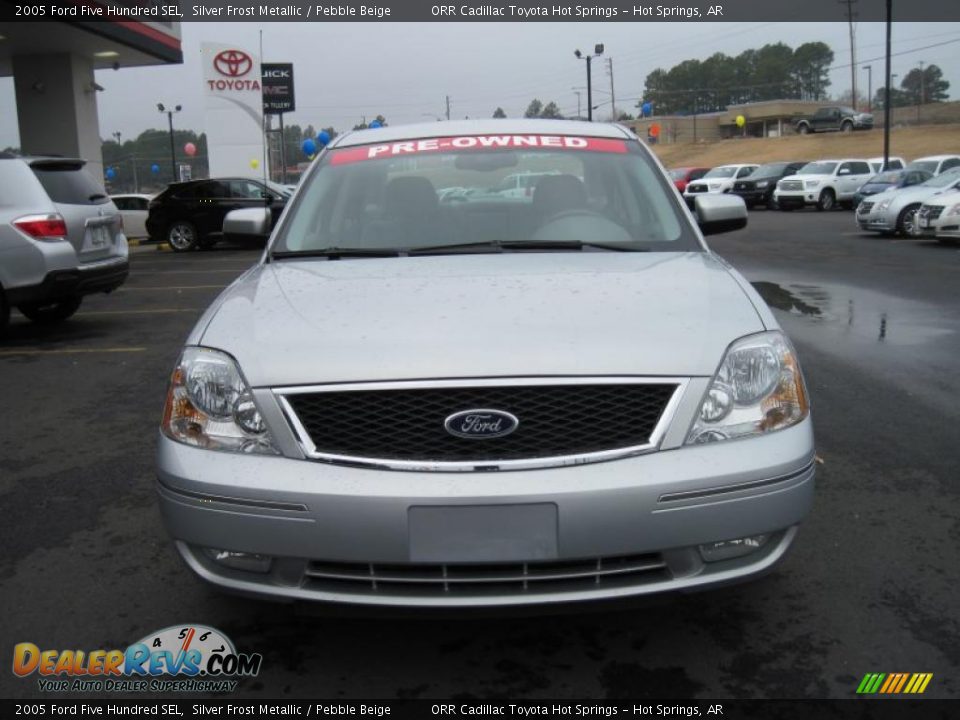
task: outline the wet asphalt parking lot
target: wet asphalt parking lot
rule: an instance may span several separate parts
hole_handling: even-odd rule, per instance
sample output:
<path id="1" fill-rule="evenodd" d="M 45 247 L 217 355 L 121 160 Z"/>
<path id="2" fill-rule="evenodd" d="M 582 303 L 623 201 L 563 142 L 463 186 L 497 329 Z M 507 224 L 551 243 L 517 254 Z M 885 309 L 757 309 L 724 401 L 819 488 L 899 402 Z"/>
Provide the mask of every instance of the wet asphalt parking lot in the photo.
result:
<path id="1" fill-rule="evenodd" d="M 933 672 L 926 696 L 960 696 L 960 605 L 957 601 L 960 510 L 960 249 L 923 241 L 887 239 L 856 233 L 851 212 L 756 212 L 746 230 L 710 239 L 711 246 L 756 284 L 797 346 L 812 396 L 819 457 L 816 504 L 786 562 L 761 581 L 703 594 L 664 598 L 641 605 L 545 617 L 355 617 L 221 596 L 196 580 L 181 563 L 160 524 L 154 493 L 153 452 L 166 381 L 187 331 L 218 292 L 257 258 L 256 250 L 228 248 L 184 256 L 136 247 L 128 283 L 114 295 L 89 298 L 73 320 L 55 329 L 32 326 L 15 312 L 7 337 L 0 342 L 0 518 L 0 659 L 8 669 L 14 643 L 28 641 L 44 648 L 122 648 L 152 631 L 175 624 L 202 623 L 222 629 L 241 650 L 265 655 L 260 676 L 240 683 L 238 698 L 441 698 L 850 697 L 865 672 Z M 20 679 L 0 670 L 0 697 L 40 697 L 36 677 Z"/>

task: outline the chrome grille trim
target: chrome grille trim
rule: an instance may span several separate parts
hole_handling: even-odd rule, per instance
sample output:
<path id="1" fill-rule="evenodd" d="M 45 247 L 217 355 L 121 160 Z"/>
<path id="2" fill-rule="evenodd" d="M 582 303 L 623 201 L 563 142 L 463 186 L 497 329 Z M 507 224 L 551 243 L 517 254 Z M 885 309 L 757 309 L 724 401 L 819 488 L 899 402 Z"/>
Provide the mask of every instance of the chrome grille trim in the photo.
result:
<path id="1" fill-rule="evenodd" d="M 689 382 L 689 378 L 619 376 L 579 377 L 558 377 L 434 380 L 376 382 L 297 386 L 273 388 L 274 393 L 305 455 L 309 459 L 337 464 L 393 470 L 416 471 L 465 472 L 533 469 L 568 466 L 619 459 L 654 451 L 659 447 Z M 340 455 L 319 451 L 286 396 L 307 393 L 430 388 L 428 389 L 498 386 L 553 386 L 568 385 L 628 384 L 672 384 L 677 385 L 646 443 L 607 450 L 579 454 L 494 461 L 422 461 Z"/>

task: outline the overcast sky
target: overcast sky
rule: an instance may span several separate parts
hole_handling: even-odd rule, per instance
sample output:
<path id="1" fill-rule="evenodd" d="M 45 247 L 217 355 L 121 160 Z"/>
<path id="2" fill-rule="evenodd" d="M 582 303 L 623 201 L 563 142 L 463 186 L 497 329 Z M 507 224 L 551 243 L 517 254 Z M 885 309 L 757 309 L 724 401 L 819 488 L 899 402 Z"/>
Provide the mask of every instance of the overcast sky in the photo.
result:
<path id="1" fill-rule="evenodd" d="M 557 102 L 565 114 L 576 115 L 578 99 L 573 89 L 585 87 L 585 66 L 572 53 L 604 42 L 607 56 L 613 59 L 617 107 L 633 112 L 648 73 L 659 66 L 667 68 L 687 58 L 705 58 L 718 51 L 732 55 L 779 40 L 795 47 L 807 41 L 824 41 L 833 48 L 838 66 L 850 63 L 847 23 L 484 23 L 265 23 L 183 23 L 184 65 L 98 71 L 96 81 L 106 89 L 98 94 L 101 137 L 119 130 L 128 139 L 149 128 L 166 127 L 155 103 L 180 104 L 185 108 L 175 119 L 177 126 L 204 131 L 199 44 L 204 41 L 225 42 L 256 51 L 261 27 L 265 62 L 294 62 L 297 111 L 285 116 L 286 122 L 348 129 L 365 115 L 368 121 L 381 112 L 391 124 L 422 121 L 445 114 L 445 95 L 451 96 L 451 118 L 488 117 L 501 105 L 510 117 L 520 115 L 532 98 Z M 894 54 L 944 42 L 949 43 L 893 57 L 893 71 L 902 77 L 919 62 L 939 64 L 950 84 L 952 98 L 960 98 L 960 23 L 895 23 Z M 855 27 L 859 66 L 873 60 L 873 89 L 883 83 L 884 24 L 860 23 Z M 19 145 L 12 79 L 0 78 L 0 147 Z M 594 103 L 609 102 L 610 83 L 603 60 L 594 62 Z M 830 92 L 837 95 L 850 88 L 850 68 L 832 71 Z M 866 92 L 867 72 L 858 69 L 858 86 Z M 609 105 L 597 111 L 599 116 L 609 115 Z"/>

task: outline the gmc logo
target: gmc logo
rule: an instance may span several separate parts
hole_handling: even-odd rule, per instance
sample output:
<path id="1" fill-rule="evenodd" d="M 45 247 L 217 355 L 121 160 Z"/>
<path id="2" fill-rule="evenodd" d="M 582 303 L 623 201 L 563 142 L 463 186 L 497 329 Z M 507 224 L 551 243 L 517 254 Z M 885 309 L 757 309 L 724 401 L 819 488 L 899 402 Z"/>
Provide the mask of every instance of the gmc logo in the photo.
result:
<path id="1" fill-rule="evenodd" d="M 214 69 L 222 75 L 229 77 L 238 77 L 247 74 L 252 68 L 253 63 L 251 57 L 242 51 L 236 50 L 226 50 L 219 53 L 215 56 L 213 61 Z"/>

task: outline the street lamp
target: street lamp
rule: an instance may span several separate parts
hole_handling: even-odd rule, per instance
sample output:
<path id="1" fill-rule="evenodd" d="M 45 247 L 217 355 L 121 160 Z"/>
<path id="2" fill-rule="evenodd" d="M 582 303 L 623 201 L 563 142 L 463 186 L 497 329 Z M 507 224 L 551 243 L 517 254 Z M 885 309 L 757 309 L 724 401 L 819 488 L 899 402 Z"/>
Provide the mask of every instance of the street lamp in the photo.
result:
<path id="1" fill-rule="evenodd" d="M 584 55 L 578 48 L 574 53 L 577 59 L 586 59 L 587 83 L 587 95 L 588 121 L 592 121 L 592 113 L 593 109 L 592 102 L 592 89 L 591 62 L 592 58 L 602 55 L 604 51 L 604 44 L 596 44 L 592 55 Z"/>
<path id="2" fill-rule="evenodd" d="M 868 103 L 868 112 L 872 112 L 872 65 L 867 65 L 862 67 L 862 69 L 867 71 L 868 75 L 868 95 L 867 99 Z"/>
<path id="3" fill-rule="evenodd" d="M 175 112 L 180 112 L 182 108 L 181 105 L 176 105 L 174 109 L 168 109 L 161 103 L 157 103 L 157 108 L 159 112 L 168 114 L 170 144 L 172 177 L 171 182 L 176 182 L 177 175 L 176 170 L 174 135 L 172 117 Z"/>

